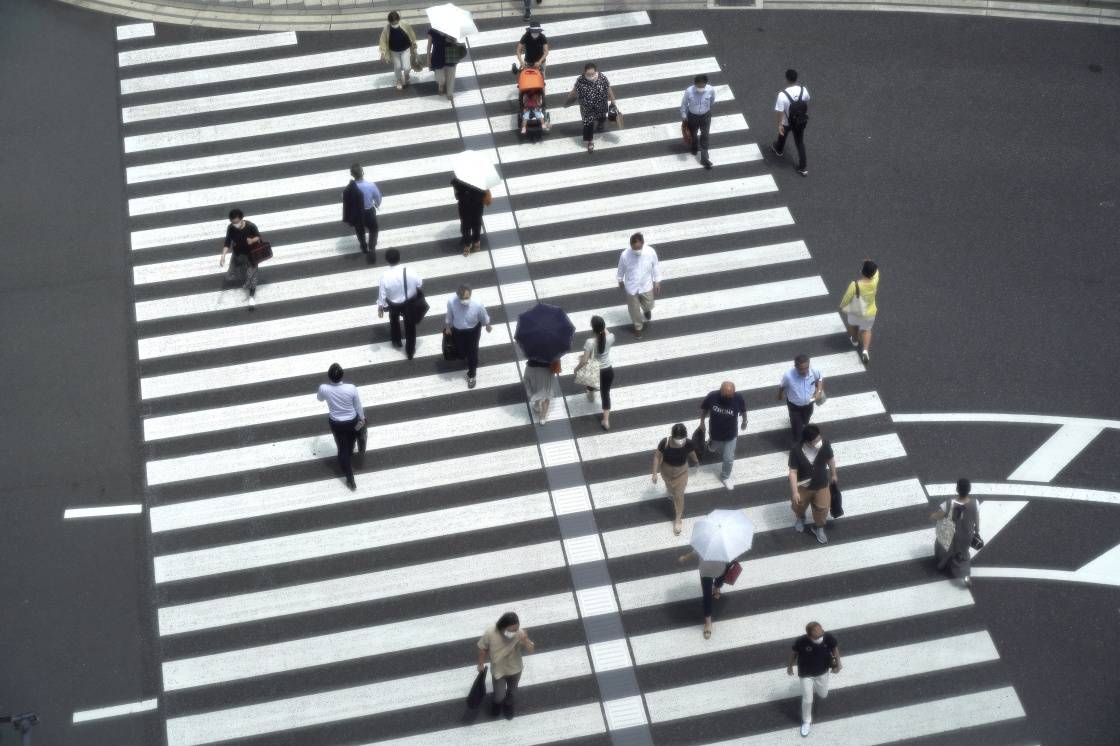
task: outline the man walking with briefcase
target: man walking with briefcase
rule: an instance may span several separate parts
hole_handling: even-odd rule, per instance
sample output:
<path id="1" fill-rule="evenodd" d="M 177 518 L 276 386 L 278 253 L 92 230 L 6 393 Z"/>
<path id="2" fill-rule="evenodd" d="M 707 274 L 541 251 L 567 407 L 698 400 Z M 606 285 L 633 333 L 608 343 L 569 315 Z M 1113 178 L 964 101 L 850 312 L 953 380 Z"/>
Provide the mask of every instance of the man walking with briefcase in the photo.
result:
<path id="1" fill-rule="evenodd" d="M 391 341 L 394 347 L 399 348 L 404 347 L 408 360 L 413 359 L 416 345 L 416 326 L 429 308 L 421 290 L 423 279 L 414 273 L 409 273 L 406 267 L 400 266 L 400 252 L 394 248 L 385 252 L 389 268 L 379 277 L 378 318 L 384 318 L 385 309 L 389 311 L 389 325 Z M 402 345 L 401 320 L 404 324 L 404 340 Z"/>
<path id="2" fill-rule="evenodd" d="M 445 318 L 444 334 L 452 339 L 457 356 L 467 361 L 467 388 L 474 388 L 476 384 L 476 374 L 478 362 L 478 352 L 482 327 L 489 333 L 492 329 L 490 318 L 485 307 L 478 301 L 472 299 L 472 288 L 464 284 L 459 287 L 455 297 L 448 300 Z"/>

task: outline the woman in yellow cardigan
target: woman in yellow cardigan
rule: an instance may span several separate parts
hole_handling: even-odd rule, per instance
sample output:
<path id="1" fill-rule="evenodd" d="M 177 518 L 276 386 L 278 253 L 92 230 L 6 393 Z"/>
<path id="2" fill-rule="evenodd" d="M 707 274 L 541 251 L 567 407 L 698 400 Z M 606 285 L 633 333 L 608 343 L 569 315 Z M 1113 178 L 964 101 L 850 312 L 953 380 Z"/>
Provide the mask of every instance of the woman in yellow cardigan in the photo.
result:
<path id="1" fill-rule="evenodd" d="M 857 280 L 851 282 L 840 303 L 840 311 L 847 314 L 847 326 L 850 340 L 853 346 L 860 348 L 861 357 L 864 363 L 869 363 L 869 349 L 872 337 L 872 330 L 877 313 L 876 298 L 880 275 L 876 263 L 868 259 L 863 264 L 861 275 Z"/>
<path id="2" fill-rule="evenodd" d="M 388 16 L 388 24 L 383 29 L 380 36 L 379 47 L 382 62 L 392 62 L 396 79 L 396 89 L 401 90 L 408 85 L 413 63 L 416 58 L 417 41 L 413 29 L 407 22 L 401 21 L 398 11 L 391 11 Z"/>

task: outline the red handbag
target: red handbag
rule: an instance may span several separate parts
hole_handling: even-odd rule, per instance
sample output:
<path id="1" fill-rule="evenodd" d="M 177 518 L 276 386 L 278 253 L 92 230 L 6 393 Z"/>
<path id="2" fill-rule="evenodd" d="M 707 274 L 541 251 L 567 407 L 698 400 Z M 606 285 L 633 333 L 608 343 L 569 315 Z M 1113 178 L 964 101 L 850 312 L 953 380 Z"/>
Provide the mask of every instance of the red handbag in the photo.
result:
<path id="1" fill-rule="evenodd" d="M 684 143 L 687 147 L 691 148 L 693 144 L 692 134 L 688 126 L 687 121 L 683 121 L 681 126 L 682 130 L 682 135 Z"/>
<path id="2" fill-rule="evenodd" d="M 737 560 L 729 565 L 723 576 L 724 582 L 729 585 L 734 585 L 736 581 L 739 577 L 742 571 L 742 566 Z"/>
<path id="3" fill-rule="evenodd" d="M 270 243 L 263 240 L 249 246 L 249 258 L 253 265 L 256 266 L 265 261 L 273 257 L 273 253 Z"/>

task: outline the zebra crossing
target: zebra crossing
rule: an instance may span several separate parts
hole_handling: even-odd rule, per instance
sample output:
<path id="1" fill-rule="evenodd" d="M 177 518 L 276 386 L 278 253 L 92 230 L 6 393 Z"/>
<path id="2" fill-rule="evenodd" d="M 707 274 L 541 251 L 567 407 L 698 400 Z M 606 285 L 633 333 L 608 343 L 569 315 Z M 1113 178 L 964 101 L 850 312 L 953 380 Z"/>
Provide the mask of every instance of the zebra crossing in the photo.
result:
<path id="1" fill-rule="evenodd" d="M 435 90 L 427 71 L 398 93 L 366 33 L 217 34 L 206 40 L 184 29 L 156 25 L 154 36 L 118 33 L 124 170 L 127 181 L 139 384 L 160 666 L 160 706 L 169 745 L 232 743 L 403 744 L 598 743 L 642 731 L 656 743 L 782 743 L 797 738 L 796 685 L 781 668 L 789 642 L 813 618 L 840 637 L 846 665 L 819 708 L 813 738 L 832 743 L 877 744 L 955 732 L 992 734 L 1026 717 L 970 594 L 933 573 L 927 498 L 820 277 L 807 247 L 759 148 L 766 140 L 735 108 L 758 91 L 732 91 L 701 29 L 661 29 L 646 11 L 548 22 L 551 134 L 537 143 L 517 138 L 510 61 L 522 27 L 499 24 L 475 35 L 457 77 L 475 82 L 484 117 L 462 118 Z M 539 444 L 521 384 L 499 268 L 523 263 L 531 278 L 518 292 L 565 307 L 583 341 L 596 314 L 617 334 L 612 431 L 598 429 L 598 408 L 570 380 L 578 353 L 563 357 L 563 403 L 552 414 L 572 426 L 571 445 Z M 786 492 L 787 411 L 775 398 L 777 381 L 802 351 L 824 372 L 830 397 L 813 417 L 834 444 L 847 509 L 824 547 L 792 531 Z M 690 477 L 683 535 L 672 535 L 669 500 L 649 478 L 651 450 L 675 422 L 696 423 L 699 400 L 724 379 L 733 379 L 751 411 L 728 492 L 707 464 Z M 424 283 L 433 311 L 420 327 L 415 361 L 394 350 L 373 305 L 383 260 L 371 267 L 341 217 L 338 197 L 354 160 L 384 191 L 378 253 L 395 246 Z M 503 179 L 493 195 L 509 199 L 521 244 L 461 257 L 447 162 L 467 134 L 492 133 Z M 717 602 L 714 636 L 703 640 L 696 570 L 678 563 L 694 521 L 719 506 L 744 509 L 759 532 L 740 581 Z M 516 610 L 539 647 L 526 664 L 514 720 L 463 717 L 478 635 L 505 610 Z M 356 460 L 358 490 L 350 492 L 334 472 L 334 446 L 314 391 L 331 362 L 341 363 L 368 408 L 369 452 Z M 665 290 L 642 340 L 632 338 L 613 272 L 619 253 L 638 229 L 661 256 Z M 467 391 L 462 368 L 441 358 L 442 306 L 460 282 L 469 282 L 494 319 L 494 332 L 482 335 L 478 388 Z M 275 246 L 250 312 L 239 289 L 224 287 L 217 259 L 228 209 L 239 206 Z M 600 135 L 593 157 L 581 146 L 578 109 L 561 107 L 569 82 L 593 58 L 614 86 L 627 127 Z M 717 91 L 709 173 L 681 151 L 679 92 L 702 71 Z M 642 696 L 606 700 L 595 677 L 628 668 L 635 673 Z M 607 612 L 620 614 L 626 638 L 589 643 L 582 622 Z M 544 467 L 577 463 L 588 485 L 571 495 L 549 487 Z M 569 570 L 605 559 L 610 584 L 576 590 Z M 565 538 L 557 520 L 592 510 L 599 534 Z M 487 232 L 515 227 L 488 215 Z"/>

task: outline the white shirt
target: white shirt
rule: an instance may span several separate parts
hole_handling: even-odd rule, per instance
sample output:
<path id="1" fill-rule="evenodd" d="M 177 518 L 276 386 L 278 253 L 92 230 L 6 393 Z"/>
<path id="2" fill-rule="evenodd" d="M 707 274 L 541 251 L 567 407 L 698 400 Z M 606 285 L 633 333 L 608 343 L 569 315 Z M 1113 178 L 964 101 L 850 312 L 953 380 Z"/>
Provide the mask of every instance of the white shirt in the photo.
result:
<path id="1" fill-rule="evenodd" d="M 462 330 L 472 329 L 481 324 L 490 326 L 490 318 L 483 304 L 472 297 L 467 304 L 463 304 L 456 294 L 447 300 L 447 310 L 445 316 L 445 325 Z"/>
<path id="2" fill-rule="evenodd" d="M 413 272 L 407 272 L 407 280 L 408 286 L 406 295 L 404 286 L 405 268 L 402 264 L 388 269 L 380 275 L 377 305 L 382 308 L 388 308 L 390 303 L 397 305 L 404 303 L 407 297 L 413 297 L 422 285 L 422 279 Z"/>
<path id="3" fill-rule="evenodd" d="M 320 385 L 317 395 L 318 400 L 327 402 L 331 420 L 338 422 L 347 422 L 364 415 L 363 409 L 357 389 L 352 383 L 325 383 Z"/>
<path id="4" fill-rule="evenodd" d="M 790 102 L 784 93 L 788 93 L 794 100 L 797 100 L 800 92 L 801 100 L 808 102 L 810 99 L 809 92 L 802 86 L 795 84 L 788 87 L 778 94 L 775 106 L 775 111 L 782 112 L 783 116 L 782 121 L 783 126 L 789 126 L 788 115 L 788 109 Z"/>
<path id="5" fill-rule="evenodd" d="M 617 275 L 617 280 L 622 283 L 627 294 L 634 295 L 651 291 L 655 283 L 660 283 L 661 277 L 659 262 L 656 252 L 652 246 L 646 244 L 639 253 L 630 248 L 623 251 L 620 257 Z"/>
<path id="6" fill-rule="evenodd" d="M 687 119 L 687 115 L 690 113 L 694 115 L 702 115 L 710 112 L 713 103 L 715 99 L 715 93 L 712 86 L 706 85 L 702 90 L 698 90 L 695 85 L 688 87 L 685 91 L 682 99 L 681 108 L 682 119 Z"/>

